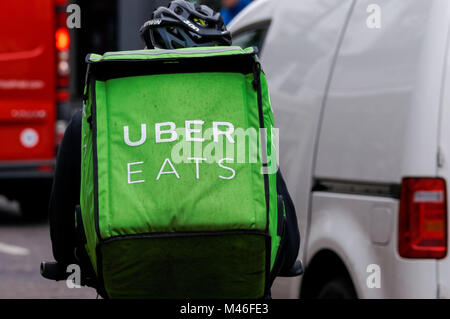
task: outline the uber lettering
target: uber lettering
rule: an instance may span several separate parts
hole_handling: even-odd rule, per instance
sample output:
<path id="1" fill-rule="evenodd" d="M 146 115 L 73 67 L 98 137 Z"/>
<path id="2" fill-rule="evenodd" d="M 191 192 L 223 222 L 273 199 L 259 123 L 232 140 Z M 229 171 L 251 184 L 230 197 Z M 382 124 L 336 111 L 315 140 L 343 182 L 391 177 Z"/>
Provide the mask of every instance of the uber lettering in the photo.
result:
<path id="1" fill-rule="evenodd" d="M 174 122 L 155 123 L 155 137 L 156 143 L 164 143 L 176 141 L 178 139 L 178 135 L 176 131 L 176 126 Z M 234 125 L 228 122 L 212 122 L 213 132 L 213 138 L 214 142 L 219 142 L 219 136 L 224 135 L 230 143 L 234 143 L 232 135 L 234 132 Z M 201 120 L 187 120 L 185 122 L 186 142 L 200 142 L 204 141 L 204 138 L 192 137 L 193 133 L 201 133 L 201 129 L 193 128 L 194 125 L 202 126 L 205 122 Z M 129 146 L 139 146 L 145 143 L 147 138 L 147 124 L 141 124 L 140 129 L 141 133 L 139 141 L 131 141 L 129 135 L 129 126 L 124 126 L 124 141 Z"/>

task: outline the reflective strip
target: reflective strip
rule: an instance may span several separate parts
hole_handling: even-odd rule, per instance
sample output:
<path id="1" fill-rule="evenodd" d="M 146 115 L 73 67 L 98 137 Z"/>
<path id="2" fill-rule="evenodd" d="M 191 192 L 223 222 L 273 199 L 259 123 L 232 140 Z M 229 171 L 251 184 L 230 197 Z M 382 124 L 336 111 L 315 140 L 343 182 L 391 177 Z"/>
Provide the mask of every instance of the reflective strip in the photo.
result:
<path id="1" fill-rule="evenodd" d="M 244 54 L 250 54 L 254 53 L 254 49 L 248 50 L 243 50 L 237 47 L 232 48 L 220 49 L 213 49 L 203 50 L 199 49 L 193 50 L 141 50 L 129 51 L 113 52 L 109 52 L 105 53 L 102 57 L 93 57 L 89 56 L 89 60 L 94 62 L 102 60 L 107 57 L 115 56 L 130 55 L 155 56 L 169 54 L 183 55 L 186 54 L 208 54 L 213 53 L 236 52 L 241 52 Z"/>
<path id="2" fill-rule="evenodd" d="M 147 51 L 143 50 L 133 51 L 109 52 L 106 53 L 102 56 L 105 57 L 119 55 L 152 55 L 175 54 L 185 54 L 208 53 L 219 53 L 233 51 L 242 51 L 242 49 L 237 48 L 233 48 L 231 49 L 227 49 L 205 50 L 158 50 L 152 51 L 154 50 Z"/>
<path id="3" fill-rule="evenodd" d="M 414 193 L 414 200 L 413 198 L 414 203 L 440 203 L 444 201 L 444 195 L 442 191 L 418 191 Z"/>

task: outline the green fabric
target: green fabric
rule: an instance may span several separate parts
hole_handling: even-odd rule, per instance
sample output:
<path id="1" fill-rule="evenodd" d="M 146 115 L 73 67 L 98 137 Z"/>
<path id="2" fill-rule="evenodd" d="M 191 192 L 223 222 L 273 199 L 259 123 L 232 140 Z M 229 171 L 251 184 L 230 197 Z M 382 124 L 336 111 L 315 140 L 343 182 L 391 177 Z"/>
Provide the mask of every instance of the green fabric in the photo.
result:
<path id="1" fill-rule="evenodd" d="M 125 296 L 117 290 L 131 273 L 138 271 L 142 260 L 136 261 L 145 248 L 145 259 L 157 260 L 164 250 L 179 246 L 192 253 L 190 257 L 179 250 L 171 251 L 171 256 L 179 254 L 184 263 L 196 263 L 193 259 L 214 260 L 214 246 L 231 259 L 220 259 L 224 278 L 247 278 L 246 267 L 264 269 L 266 252 L 270 259 L 270 269 L 273 268 L 280 241 L 277 231 L 277 198 L 275 169 L 268 174 L 269 190 L 269 222 L 267 216 L 264 177 L 262 170 L 261 148 L 248 147 L 248 136 L 238 134 L 238 130 L 251 130 L 260 144 L 257 93 L 253 86 L 254 74 L 209 72 L 148 75 L 133 76 L 103 80 L 95 78 L 95 97 L 92 89 L 86 88 L 88 99 L 83 107 L 82 172 L 81 206 L 87 241 L 86 249 L 98 273 L 98 253 L 102 255 L 102 271 L 107 292 L 112 296 Z M 108 53 L 103 56 L 90 55 L 89 61 L 93 64 L 108 60 L 112 62 L 126 60 L 130 63 L 152 63 L 159 60 L 175 60 L 190 57 L 210 57 L 229 55 L 253 54 L 253 50 L 243 50 L 236 47 L 224 47 L 174 50 L 148 50 Z M 176 237 L 168 241 L 134 239 L 140 236 L 149 236 L 158 233 L 214 232 L 219 231 L 258 231 L 271 237 L 271 247 L 266 251 L 248 237 L 236 238 L 242 251 L 228 252 L 222 251 L 236 248 L 236 243 L 228 242 L 230 236 L 215 237 L 214 245 L 207 249 L 209 237 L 202 239 L 205 244 L 200 252 L 196 250 L 201 243 L 187 237 Z M 269 133 L 266 137 L 266 148 L 269 154 L 274 151 L 270 131 L 274 126 L 266 79 L 261 71 L 264 124 Z M 169 122 L 177 126 L 178 139 L 170 142 L 156 142 L 156 124 Z M 224 135 L 220 135 L 214 140 L 212 123 L 219 123 L 220 131 L 227 127 L 222 123 L 230 123 L 234 126 L 233 143 Z M 237 268 L 238 260 L 230 260 L 254 248 L 258 262 Z M 98 234 L 95 224 L 94 181 L 94 163 L 98 163 Z M 190 129 L 202 129 L 191 134 L 193 138 L 205 138 L 202 142 L 186 142 L 186 121 L 200 120 L 204 123 L 192 125 Z M 254 297 L 249 291 L 259 294 L 261 281 L 257 281 L 256 287 L 243 283 L 241 297 Z M 142 138 L 141 125 L 145 125 L 146 139 L 141 145 L 131 146 L 126 143 L 135 143 Z M 134 236 L 133 239 L 121 239 L 108 244 L 101 242 L 118 236 Z M 96 104 L 96 119 L 91 131 L 88 121 Z M 137 263 L 131 272 L 124 271 L 123 265 Z M 242 137 L 247 143 L 244 148 L 237 148 Z M 97 158 L 94 153 L 94 134 L 96 132 Z M 165 133 L 160 136 L 167 139 L 172 133 Z M 202 158 L 198 165 L 191 158 Z M 233 275 L 225 274 L 225 270 L 231 271 Z M 208 273 L 207 266 L 201 271 Z M 162 130 L 169 129 L 164 124 Z"/>
<path id="2" fill-rule="evenodd" d="M 83 223 L 87 239 L 86 250 L 92 262 L 94 270 L 97 271 L 96 251 L 97 239 L 95 230 L 94 213 L 94 186 L 93 182 L 94 178 L 93 173 L 93 162 L 94 158 L 93 153 L 93 133 L 89 126 L 87 119 L 91 116 L 92 102 L 92 93 L 85 88 L 85 92 L 89 94 L 89 99 L 83 105 L 82 130 L 81 161 L 82 165 L 81 172 L 81 181 L 80 206 L 82 211 Z"/>
<path id="3" fill-rule="evenodd" d="M 272 131 L 274 128 L 274 123 L 273 114 L 271 106 L 267 82 L 263 73 L 261 79 L 261 88 L 263 99 L 264 124 L 268 131 L 266 135 L 267 139 L 268 166 L 274 169 L 276 166 L 276 142 L 273 138 Z M 278 218 L 276 183 L 277 175 L 269 170 L 268 179 L 269 177 L 270 191 L 270 198 L 269 202 L 270 206 L 269 211 L 269 224 L 270 235 L 272 239 L 271 256 L 271 268 L 273 267 L 277 254 L 281 238 L 277 234 L 278 224 L 277 226 Z"/>
<path id="4" fill-rule="evenodd" d="M 102 238 L 119 235 L 160 232 L 254 229 L 264 230 L 266 225 L 264 183 L 263 176 L 260 172 L 261 163 L 231 163 L 226 165 L 236 170 L 236 177 L 231 180 L 220 179 L 219 176 L 228 176 L 229 172 L 215 163 L 199 163 L 198 180 L 195 160 L 188 161 L 188 157 L 213 159 L 204 152 L 193 153 L 196 147 L 205 149 L 213 141 L 192 142 L 192 154 L 183 156 L 187 163 L 175 163 L 172 159 L 172 150 L 177 141 L 166 143 L 155 143 L 155 123 L 172 122 L 178 127 L 185 127 L 185 120 L 201 120 L 205 122 L 202 127 L 203 131 L 212 130 L 212 121 L 230 122 L 237 128 L 259 128 L 259 123 L 255 117 L 250 118 L 245 111 L 246 103 L 254 104 L 256 100 L 246 101 L 246 92 L 251 84 L 242 74 L 228 73 L 199 73 L 195 74 L 176 74 L 145 76 L 115 79 L 97 83 L 97 104 L 106 106 L 97 110 L 98 162 L 104 164 L 98 167 L 100 228 Z M 124 143 L 124 126 L 128 126 L 131 141 L 139 140 L 141 133 L 141 124 L 147 124 L 147 140 L 142 146 L 130 147 Z M 166 159 L 170 160 L 178 174 L 165 174 L 156 179 Z M 132 181 L 141 180 L 146 182 L 128 184 L 128 163 L 138 163 L 130 171 L 143 170 L 138 174 L 132 174 Z M 234 146 L 223 136 L 224 148 Z M 165 162 L 164 171 L 172 171 L 171 163 Z M 256 105 L 252 105 L 252 109 L 257 109 Z"/>
<path id="5" fill-rule="evenodd" d="M 162 298 L 181 299 L 185 297 L 206 299 L 219 298 L 261 298 L 264 294 L 265 267 L 265 237 L 260 235 L 210 235 L 200 236 L 165 238 L 150 238 L 119 240 L 101 245 L 103 260 L 103 275 L 108 293 L 110 298 Z"/>

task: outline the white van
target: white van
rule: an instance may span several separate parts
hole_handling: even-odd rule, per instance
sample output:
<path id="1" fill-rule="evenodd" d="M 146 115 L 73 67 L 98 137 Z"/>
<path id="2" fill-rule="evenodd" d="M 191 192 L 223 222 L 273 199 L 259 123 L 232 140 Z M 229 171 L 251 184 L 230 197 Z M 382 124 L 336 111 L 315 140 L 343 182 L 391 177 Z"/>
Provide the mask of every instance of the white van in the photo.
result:
<path id="1" fill-rule="evenodd" d="M 301 278 L 282 282 L 284 289 L 277 297 L 450 298 L 450 258 L 448 254 L 448 234 L 446 181 L 450 180 L 450 63 L 449 54 L 450 0 L 257 0 L 238 15 L 230 25 L 236 44 L 244 46 L 258 45 L 263 66 L 268 78 L 277 126 L 280 130 L 280 165 L 296 205 L 302 239 L 300 254 L 307 271 Z"/>

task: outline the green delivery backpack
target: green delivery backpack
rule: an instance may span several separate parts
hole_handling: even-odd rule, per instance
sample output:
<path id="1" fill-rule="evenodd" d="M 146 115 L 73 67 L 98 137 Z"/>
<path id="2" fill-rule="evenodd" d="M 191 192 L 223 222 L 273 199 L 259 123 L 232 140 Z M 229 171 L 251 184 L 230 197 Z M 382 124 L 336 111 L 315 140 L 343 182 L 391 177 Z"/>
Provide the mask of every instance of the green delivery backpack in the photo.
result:
<path id="1" fill-rule="evenodd" d="M 286 211 L 277 194 L 276 151 L 273 117 L 266 80 L 254 50 L 235 47 L 203 47 L 172 50 L 143 50 L 89 54 L 86 59 L 88 64 L 83 107 L 82 134 L 81 212 L 77 218 L 77 227 L 81 227 L 85 235 L 85 248 L 96 275 L 102 296 L 110 298 L 260 298 L 266 296 L 274 278 Z"/>

